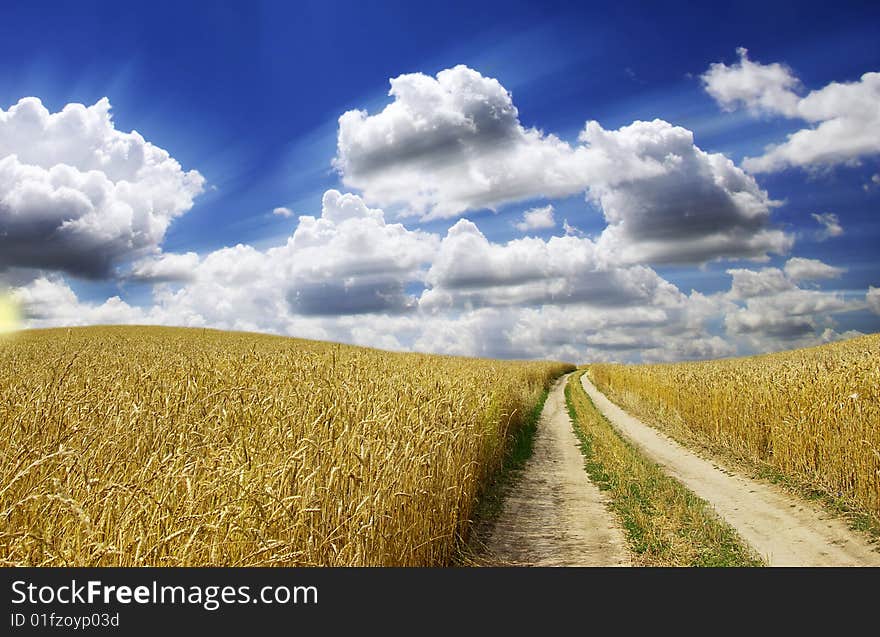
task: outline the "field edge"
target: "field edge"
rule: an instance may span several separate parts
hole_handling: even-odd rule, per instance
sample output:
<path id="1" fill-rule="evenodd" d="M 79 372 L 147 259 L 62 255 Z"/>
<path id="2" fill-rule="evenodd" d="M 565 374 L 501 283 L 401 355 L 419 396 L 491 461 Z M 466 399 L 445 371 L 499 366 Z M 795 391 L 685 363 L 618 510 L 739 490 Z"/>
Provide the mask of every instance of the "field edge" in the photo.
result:
<path id="1" fill-rule="evenodd" d="M 870 542 L 880 547 L 880 518 L 844 498 L 835 497 L 830 491 L 819 488 L 814 484 L 801 480 L 796 476 L 785 474 L 768 463 L 755 461 L 734 452 L 720 444 L 714 444 L 695 435 L 684 427 L 673 426 L 663 418 L 650 410 L 632 391 L 628 398 L 591 374 L 587 374 L 594 384 L 609 400 L 622 409 L 629 412 L 647 424 L 667 435 L 685 448 L 721 465 L 725 465 L 753 479 L 764 480 L 780 487 L 791 495 L 820 505 L 827 513 L 843 520 L 850 529 L 865 536 Z"/>
<path id="2" fill-rule="evenodd" d="M 633 445 L 623 438 L 596 408 L 579 383 L 586 369 L 571 374 L 565 389 L 566 403 L 584 458 L 584 468 L 592 481 L 609 496 L 609 507 L 620 520 L 638 565 L 645 566 L 662 566 L 753 567 L 765 564 L 733 529 L 716 514 L 710 505 L 667 474 L 655 463 L 644 457 Z"/>
<path id="3" fill-rule="evenodd" d="M 491 565 L 491 561 L 486 556 L 486 544 L 503 509 L 505 500 L 518 483 L 525 465 L 533 455 L 534 441 L 541 415 L 552 384 L 571 371 L 565 371 L 551 379 L 528 414 L 522 425 L 508 436 L 504 457 L 498 470 L 489 477 L 476 497 L 476 502 L 469 526 L 468 536 L 461 538 L 452 562 L 456 566 L 482 566 Z"/>

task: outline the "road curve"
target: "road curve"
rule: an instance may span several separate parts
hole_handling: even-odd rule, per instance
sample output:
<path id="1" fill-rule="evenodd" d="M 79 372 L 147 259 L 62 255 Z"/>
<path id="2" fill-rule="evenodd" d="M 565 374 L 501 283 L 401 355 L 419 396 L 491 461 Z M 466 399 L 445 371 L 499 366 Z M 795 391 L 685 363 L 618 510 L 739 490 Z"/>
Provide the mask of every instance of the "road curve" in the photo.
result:
<path id="1" fill-rule="evenodd" d="M 623 436 L 636 445 L 642 453 L 660 465 L 666 472 L 713 506 L 717 512 L 771 566 L 880 566 L 880 552 L 867 539 L 851 530 L 846 523 L 813 503 L 796 498 L 774 485 L 748 478 L 722 468 L 686 449 L 667 436 L 637 419 L 615 405 L 591 383 L 585 374 L 582 378 L 583 387 L 599 410 Z"/>

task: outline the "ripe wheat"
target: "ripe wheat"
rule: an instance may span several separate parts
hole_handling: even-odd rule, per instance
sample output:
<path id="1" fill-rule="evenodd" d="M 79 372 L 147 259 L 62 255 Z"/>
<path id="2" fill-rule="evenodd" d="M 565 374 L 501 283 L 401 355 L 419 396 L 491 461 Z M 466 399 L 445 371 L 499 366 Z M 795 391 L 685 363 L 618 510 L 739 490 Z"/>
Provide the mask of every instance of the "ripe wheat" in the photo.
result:
<path id="1" fill-rule="evenodd" d="M 0 565 L 435 565 L 448 564 L 468 530 L 472 508 L 481 487 L 502 461 L 506 442 L 552 378 L 571 366 L 541 362 L 509 362 L 397 353 L 263 335 L 172 328 L 104 327 L 23 332 L 0 345 Z"/>
<path id="2" fill-rule="evenodd" d="M 880 521 L 880 335 L 872 335 L 817 347 L 739 359 L 658 365 L 590 365 L 590 375 L 600 388 L 624 406 L 644 417 L 667 424 L 677 432 L 791 479 L 796 483 L 821 492 L 838 502 Z"/>

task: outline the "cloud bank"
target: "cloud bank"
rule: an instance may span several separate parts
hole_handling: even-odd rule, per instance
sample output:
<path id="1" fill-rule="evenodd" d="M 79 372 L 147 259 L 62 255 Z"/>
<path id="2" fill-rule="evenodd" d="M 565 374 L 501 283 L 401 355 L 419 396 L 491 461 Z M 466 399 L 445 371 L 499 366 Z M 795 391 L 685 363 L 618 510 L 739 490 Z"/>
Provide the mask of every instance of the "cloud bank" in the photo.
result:
<path id="1" fill-rule="evenodd" d="M 352 110 L 340 116 L 335 165 L 344 184 L 361 192 L 325 191 L 318 214 L 296 216 L 289 208 L 276 208 L 272 214 L 297 222 L 291 234 L 267 249 L 239 243 L 201 254 L 163 252 L 162 245 L 169 223 L 191 208 L 205 181 L 135 133 L 115 131 L 106 99 L 89 108 L 74 104 L 52 115 L 36 100 L 23 100 L 3 114 L 0 144 L 0 240 L 16 250 L 0 252 L 0 269 L 27 271 L 12 287 L 32 327 L 105 323 L 147 323 L 270 332 L 387 348 L 496 357 L 658 361 L 714 357 L 838 339 L 837 314 L 879 307 L 874 287 L 861 299 L 819 289 L 819 281 L 834 281 L 844 270 L 814 259 L 792 257 L 778 268 L 729 267 L 730 289 L 708 294 L 680 289 L 654 269 L 666 264 L 704 264 L 719 260 L 761 260 L 791 252 L 794 237 L 773 226 L 770 213 L 778 205 L 753 177 L 722 154 L 701 150 L 690 131 L 660 119 L 636 122 L 611 130 L 588 120 L 574 143 L 522 124 L 511 94 L 498 82 L 462 65 L 431 76 L 415 73 L 391 79 L 390 103 L 377 113 Z M 801 108 L 800 85 L 787 67 L 752 63 L 743 51 L 738 68 L 713 65 L 713 88 L 722 106 L 790 116 Z M 582 195 L 584 214 L 601 214 L 606 227 L 590 237 L 565 221 L 558 231 L 554 205 L 541 201 L 511 222 L 524 236 L 508 241 L 493 241 L 467 213 L 520 202 Z M 117 295 L 98 303 L 78 299 L 72 279 L 86 277 L 150 286 L 152 303 L 132 306 Z M 814 214 L 828 238 L 843 233 L 837 217 Z M 449 219 L 440 231 L 419 230 L 416 221 Z"/>
<path id="2" fill-rule="evenodd" d="M 138 262 L 128 280 L 138 277 L 152 284 L 152 304 L 134 307 L 115 296 L 100 304 L 81 301 L 61 274 L 41 276 L 13 290 L 32 327 L 102 323 L 159 324 L 269 332 L 381 347 L 478 356 L 580 360 L 672 360 L 723 356 L 738 353 L 738 346 L 770 348 L 838 338 L 833 315 L 870 306 L 873 291 L 865 303 L 849 301 L 837 294 L 802 287 L 800 283 L 837 277 L 842 270 L 813 259 L 791 258 L 783 268 L 731 269 L 731 290 L 711 295 L 684 292 L 648 266 L 617 261 L 597 241 L 571 234 L 542 238 L 526 237 L 505 242 L 491 242 L 471 220 L 458 220 L 443 237 L 386 221 L 384 211 L 368 206 L 358 195 L 326 191 L 320 216 L 302 216 L 285 244 L 262 250 L 241 243 L 200 256 L 193 253 L 154 255 Z M 723 323 L 726 338 L 714 330 Z"/>
<path id="3" fill-rule="evenodd" d="M 204 178 L 196 171 L 185 171 L 169 153 L 145 140 L 139 133 L 117 131 L 112 120 L 110 102 L 105 98 L 88 107 L 70 103 L 57 113 L 50 113 L 37 98 L 24 98 L 5 111 L 0 108 L 0 270 L 14 267 L 51 269 L 89 278 L 107 277 L 119 262 L 157 251 L 172 220 L 188 211 L 204 186 Z"/>

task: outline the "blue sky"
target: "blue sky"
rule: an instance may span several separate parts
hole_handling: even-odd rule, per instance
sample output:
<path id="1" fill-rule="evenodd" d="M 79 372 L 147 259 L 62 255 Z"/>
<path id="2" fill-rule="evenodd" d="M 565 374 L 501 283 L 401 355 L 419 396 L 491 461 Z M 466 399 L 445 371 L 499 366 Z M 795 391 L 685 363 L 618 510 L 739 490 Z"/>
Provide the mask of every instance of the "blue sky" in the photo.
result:
<path id="1" fill-rule="evenodd" d="M 424 168 L 398 164 L 387 175 L 360 162 L 360 173 L 330 164 L 340 156 L 338 117 L 356 108 L 376 117 L 390 103 L 389 80 L 408 73 L 433 77 L 460 64 L 509 90 L 519 127 L 554 135 L 574 149 L 587 120 L 595 120 L 606 132 L 656 118 L 691 132 L 700 152 L 725 154 L 738 168 L 798 131 L 819 126 L 823 122 L 750 105 L 748 94 L 725 106 L 708 90 L 704 75 L 714 62 L 735 69 L 738 47 L 747 47 L 749 61 L 763 65 L 780 64 L 799 80 L 799 97 L 833 84 L 859 83 L 864 73 L 880 71 L 880 11 L 874 3 L 706 3 L 468 2 L 428 7 L 406 2 L 119 3 L 12 2 L 0 27 L 0 108 L 8 111 L 24 97 L 37 96 L 50 114 L 73 102 L 90 106 L 108 97 L 115 132 L 137 131 L 152 145 L 168 152 L 184 171 L 197 171 L 205 181 L 190 203 L 174 210 L 161 234 L 128 250 L 114 246 L 102 271 L 88 272 L 27 255 L 6 259 L 8 286 L 18 290 L 34 325 L 61 324 L 92 313 L 96 320 L 165 322 L 272 331 L 413 349 L 507 356 L 615 357 L 635 360 L 725 355 L 805 344 L 880 329 L 869 290 L 880 285 L 879 245 L 880 155 L 869 148 L 847 156 L 753 172 L 754 183 L 776 202 L 761 230 L 783 232 L 791 241 L 759 262 L 722 250 L 703 259 L 639 256 L 639 243 L 628 244 L 635 257 L 613 267 L 646 267 L 684 294 L 728 295 L 688 340 L 703 339 L 707 347 L 691 352 L 664 342 L 685 336 L 686 329 L 646 333 L 645 340 L 612 344 L 581 331 L 553 343 L 531 313 L 547 315 L 570 306 L 604 307 L 587 295 L 558 302 L 577 285 L 568 280 L 546 300 L 513 290 L 506 253 L 498 252 L 500 280 L 481 280 L 488 290 L 477 304 L 449 281 L 465 280 L 434 257 L 390 266 L 400 277 L 367 284 L 366 293 L 383 298 L 402 285 L 408 299 L 376 313 L 333 301 L 333 291 L 359 289 L 362 273 L 330 265 L 309 275 L 309 289 L 282 294 L 325 295 L 327 307 L 341 307 L 343 316 L 319 313 L 302 322 L 295 311 L 281 324 L 199 313 L 191 306 L 171 310 L 167 299 L 193 278 L 132 277 L 125 272 L 149 255 L 197 253 L 200 265 L 210 254 L 240 243 L 262 254 L 285 243 L 297 228 L 299 215 L 321 216 L 325 190 L 354 194 L 408 230 L 442 238 L 460 218 L 474 222 L 492 250 L 531 235 L 544 242 L 563 234 L 562 219 L 575 228 L 567 236 L 599 241 L 609 223 L 608 201 L 584 198 L 590 187 L 612 197 L 624 187 L 610 177 L 547 194 L 545 181 L 508 199 L 495 193 L 469 193 L 463 209 L 437 217 L 413 200 L 388 194 L 389 181 L 412 168 L 425 183 L 434 178 Z M 791 258 L 816 260 L 840 270 L 814 279 L 791 279 L 796 288 L 834 296 L 810 299 L 813 314 L 800 312 L 791 331 L 773 327 L 723 325 L 730 312 L 790 314 L 798 299 L 749 308 L 749 297 L 732 292 L 730 269 L 783 269 Z M 518 229 L 524 210 L 553 205 L 553 226 Z M 39 280 L 75 295 L 75 311 L 53 312 L 60 299 L 35 292 Z M 822 238 L 815 215 L 835 214 L 842 232 Z M 432 288 L 450 302 L 439 310 L 421 294 Z M 507 345 L 493 349 L 484 345 L 496 331 L 507 332 Z M 124 306 L 122 314 L 97 311 L 116 295 Z M 457 344 L 425 334 L 467 332 Z M 583 314 L 625 335 L 629 323 L 615 326 L 591 313 Z M 574 241 L 542 251 L 579 251 Z M 366 335 L 353 332 L 354 322 L 373 325 Z M 300 272 L 301 256 L 290 252 L 292 272 Z M 655 299 L 644 298 L 638 308 L 660 307 Z M 271 213 L 282 205 L 293 212 L 288 217 Z M 21 154 L 14 138 L 4 152 Z M 666 325 L 685 319 L 669 314 Z M 575 277 L 577 269 L 552 277 Z"/>

